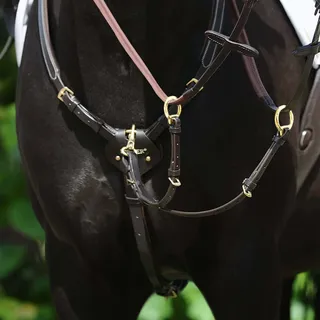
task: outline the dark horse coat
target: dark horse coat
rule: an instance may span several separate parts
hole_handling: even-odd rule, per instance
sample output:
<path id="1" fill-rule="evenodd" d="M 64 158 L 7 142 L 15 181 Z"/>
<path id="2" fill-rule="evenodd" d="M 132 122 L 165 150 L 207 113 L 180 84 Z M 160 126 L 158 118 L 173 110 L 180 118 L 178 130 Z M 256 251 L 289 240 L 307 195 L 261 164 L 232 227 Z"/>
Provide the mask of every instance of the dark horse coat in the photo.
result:
<path id="1" fill-rule="evenodd" d="M 105 142 L 71 114 L 56 98 L 56 92 L 49 79 L 42 59 L 37 23 L 36 0 L 31 13 L 17 91 L 17 128 L 20 150 L 34 210 L 46 233 L 46 251 L 53 299 L 60 319 L 135 319 L 141 307 L 152 290 L 140 261 L 124 196 L 122 175 L 104 157 Z M 319 184 L 318 165 L 296 206 L 296 153 L 299 137 L 299 116 L 306 100 L 305 95 L 295 111 L 296 122 L 288 143 L 277 154 L 252 197 L 234 209 L 219 216 L 202 219 L 181 218 L 149 212 L 149 222 L 154 250 L 164 272 L 173 274 L 182 270 L 192 278 L 202 291 L 218 320 L 272 320 L 277 318 L 283 272 L 291 273 L 317 266 L 319 262 L 319 222 Z M 185 210 L 203 210 L 225 203 L 236 195 L 244 178 L 248 176 L 263 156 L 275 132 L 272 113 L 259 102 L 249 81 L 240 57 L 232 54 L 204 89 L 184 111 L 182 117 L 182 185 L 170 207 Z M 50 32 L 64 80 L 91 111 L 114 127 L 129 128 L 134 123 L 139 127 L 150 125 L 162 112 L 162 104 L 136 69 L 91 1 L 87 0 L 50 0 Z M 116 0 L 109 5 L 132 42 L 166 92 L 178 95 L 197 70 L 202 45 L 210 14 L 210 1 L 172 0 L 153 1 L 139 0 L 132 1 Z M 303 68 L 303 62 L 289 54 L 299 43 L 277 0 L 259 1 L 249 20 L 248 29 L 250 41 L 261 53 L 257 63 L 267 89 L 278 104 L 286 104 L 292 96 Z M 168 135 L 161 138 L 164 150 L 164 160 L 148 177 L 147 182 L 160 197 L 166 187 L 169 146 Z M 300 221 L 287 232 L 288 237 L 281 237 L 296 208 L 300 208 Z M 228 3 L 224 33 L 229 34 L 232 26 Z"/>

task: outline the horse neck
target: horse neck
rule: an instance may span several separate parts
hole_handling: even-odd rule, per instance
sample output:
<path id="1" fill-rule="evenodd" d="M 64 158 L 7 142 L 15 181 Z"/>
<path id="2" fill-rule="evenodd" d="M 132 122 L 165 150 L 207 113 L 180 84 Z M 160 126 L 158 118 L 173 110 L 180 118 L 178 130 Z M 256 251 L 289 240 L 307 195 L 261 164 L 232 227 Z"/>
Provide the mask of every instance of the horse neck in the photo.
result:
<path id="1" fill-rule="evenodd" d="M 118 42 L 112 31 L 91 0 L 71 0 L 53 4 L 52 13 L 59 11 L 59 15 L 55 20 L 57 25 L 53 33 L 54 43 L 63 74 L 70 86 L 74 88 L 77 95 L 88 107 L 92 111 L 112 125 L 123 127 L 129 125 L 133 122 L 142 126 L 153 121 L 162 111 L 162 102 L 158 99 Z M 200 52 L 204 39 L 203 32 L 208 25 L 211 1 L 203 0 L 195 2 L 191 0 L 162 0 L 152 1 L 140 0 L 130 1 L 119 0 L 111 1 L 109 5 L 118 22 L 157 80 L 168 95 L 178 95 L 182 92 L 186 82 L 193 77 L 199 62 Z"/>

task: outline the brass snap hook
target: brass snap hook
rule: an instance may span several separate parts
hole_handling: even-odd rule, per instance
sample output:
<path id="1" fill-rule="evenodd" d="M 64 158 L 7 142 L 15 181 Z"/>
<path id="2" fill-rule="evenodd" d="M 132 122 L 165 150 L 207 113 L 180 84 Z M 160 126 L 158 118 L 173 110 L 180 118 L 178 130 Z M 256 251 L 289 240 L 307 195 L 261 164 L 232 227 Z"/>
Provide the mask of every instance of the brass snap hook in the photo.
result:
<path id="1" fill-rule="evenodd" d="M 274 122 L 275 120 L 275 125 L 281 137 L 282 136 L 283 136 L 285 129 L 291 130 L 293 126 L 294 122 L 294 115 L 292 111 L 290 109 L 289 112 L 289 124 L 285 125 L 281 125 L 280 120 L 280 115 L 282 111 L 286 108 L 286 105 L 281 105 L 283 106 L 279 106 L 275 113 Z"/>
<path id="2" fill-rule="evenodd" d="M 135 154 L 140 155 L 146 152 L 148 150 L 146 149 L 137 149 L 135 148 L 136 134 L 136 126 L 133 124 L 131 128 L 132 129 L 129 129 L 125 130 L 125 134 L 129 135 L 128 136 L 128 140 L 127 145 L 121 148 L 120 151 L 122 155 L 128 157 L 128 155 L 127 151 L 133 151 Z"/>
<path id="3" fill-rule="evenodd" d="M 170 115 L 169 112 L 169 105 L 172 101 L 173 102 L 178 99 L 176 96 L 169 96 L 166 100 L 164 104 L 164 114 L 168 120 L 169 125 L 171 124 L 173 119 L 175 118 L 179 118 L 181 114 L 182 110 L 182 106 L 181 105 L 177 105 L 177 113 L 175 114 Z"/>

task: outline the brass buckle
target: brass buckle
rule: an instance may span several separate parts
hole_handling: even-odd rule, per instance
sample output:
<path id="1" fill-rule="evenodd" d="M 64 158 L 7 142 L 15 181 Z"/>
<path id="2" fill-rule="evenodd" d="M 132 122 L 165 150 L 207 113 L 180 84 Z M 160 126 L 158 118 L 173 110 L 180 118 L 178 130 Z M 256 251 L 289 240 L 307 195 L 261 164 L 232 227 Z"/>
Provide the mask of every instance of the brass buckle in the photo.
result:
<path id="1" fill-rule="evenodd" d="M 136 134 L 135 125 L 133 124 L 131 129 L 126 130 L 125 133 L 128 134 L 128 141 L 126 146 L 122 147 L 120 151 L 122 155 L 126 156 L 127 158 L 128 154 L 127 151 L 133 151 L 136 155 L 142 154 L 148 150 L 146 149 L 135 149 L 135 138 Z"/>
<path id="2" fill-rule="evenodd" d="M 291 130 L 293 126 L 294 122 L 294 115 L 292 111 L 290 109 L 289 112 L 289 124 L 285 125 L 281 125 L 280 122 L 280 115 L 282 111 L 286 108 L 286 105 L 281 105 L 283 106 L 279 106 L 275 113 L 274 122 L 275 120 L 275 125 L 281 137 L 282 136 L 283 136 L 285 129 Z"/>
<path id="3" fill-rule="evenodd" d="M 245 185 L 243 183 L 242 188 L 243 192 L 246 197 L 251 198 L 252 198 L 253 194 L 252 196 L 252 192 L 247 190 Z"/>
<path id="4" fill-rule="evenodd" d="M 193 78 L 185 85 L 188 86 L 192 83 L 197 84 L 199 80 L 195 78 Z M 203 86 L 199 91 L 199 92 L 203 90 L 204 88 Z"/>
<path id="5" fill-rule="evenodd" d="M 179 179 L 175 177 L 174 178 L 168 177 L 169 180 L 171 184 L 175 187 L 180 187 L 181 185 L 181 183 Z"/>
<path id="6" fill-rule="evenodd" d="M 181 114 L 182 110 L 182 106 L 181 105 L 177 105 L 177 113 L 175 114 L 170 115 L 169 112 L 168 107 L 169 109 L 169 103 L 172 102 L 173 102 L 178 99 L 176 96 L 169 96 L 166 100 L 164 104 L 164 114 L 168 120 L 169 125 L 171 125 L 173 119 L 175 118 L 179 118 Z"/>
<path id="7" fill-rule="evenodd" d="M 63 87 L 59 92 L 57 96 L 57 98 L 63 102 L 63 99 L 62 98 L 66 93 L 67 92 L 72 95 L 74 95 L 74 92 L 70 89 L 67 87 Z"/>

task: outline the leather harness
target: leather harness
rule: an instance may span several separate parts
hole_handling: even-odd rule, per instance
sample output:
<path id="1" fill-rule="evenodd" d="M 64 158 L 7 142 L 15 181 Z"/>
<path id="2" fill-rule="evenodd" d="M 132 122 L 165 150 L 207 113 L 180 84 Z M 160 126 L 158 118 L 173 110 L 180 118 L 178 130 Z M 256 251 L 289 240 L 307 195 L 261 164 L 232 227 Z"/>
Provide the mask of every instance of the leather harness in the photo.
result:
<path id="1" fill-rule="evenodd" d="M 152 207 L 159 212 L 184 217 L 205 217 L 219 214 L 230 209 L 245 199 L 252 197 L 252 193 L 277 151 L 285 142 L 294 122 L 292 110 L 297 100 L 305 88 L 306 83 L 311 71 L 313 58 L 320 50 L 319 36 L 320 32 L 320 17 L 316 28 L 312 43 L 308 46 L 299 47 L 294 53 L 298 56 L 308 57 L 299 86 L 293 98 L 288 105 L 277 107 L 264 87 L 254 60 L 259 54 L 257 50 L 249 45 L 248 39 L 244 27 L 257 0 L 246 0 L 240 13 L 236 1 L 232 0 L 234 10 L 238 19 L 229 37 L 221 33 L 225 4 L 225 0 L 213 0 L 209 30 L 205 32 L 206 37 L 203 49 L 203 53 L 200 67 L 195 77 L 186 85 L 186 89 L 178 98 L 174 96 L 167 96 L 156 81 L 121 29 L 104 0 L 93 0 L 126 51 L 159 97 L 164 103 L 164 114 L 147 129 L 137 129 L 134 124 L 131 129 L 125 129 L 113 128 L 82 105 L 75 95 L 63 82 L 60 75 L 60 69 L 53 50 L 50 38 L 48 15 L 48 0 L 39 0 L 38 15 L 41 46 L 44 60 L 48 74 L 58 93 L 58 97 L 70 111 L 93 130 L 107 140 L 106 157 L 115 167 L 123 173 L 125 185 L 125 197 L 129 207 L 136 241 L 142 263 L 156 293 L 168 297 L 174 297 L 186 285 L 187 281 L 165 279 L 159 271 L 152 252 L 152 244 L 148 229 L 146 217 L 146 208 Z M 249 78 L 257 95 L 266 106 L 275 112 L 275 123 L 277 131 L 269 148 L 260 162 L 249 177 L 244 180 L 241 192 L 229 202 L 211 210 L 192 212 L 168 209 L 167 206 L 173 198 L 177 189 L 181 184 L 180 179 L 180 141 L 181 125 L 180 114 L 189 101 L 199 93 L 207 82 L 216 72 L 232 51 L 236 51 L 242 55 Z M 168 174 L 169 185 L 167 191 L 162 199 L 156 199 L 145 187 L 142 176 L 157 165 L 161 160 L 161 152 L 155 143 L 158 139 L 167 128 L 171 137 L 171 159 Z M 290 122 L 286 125 L 280 124 L 280 114 L 284 111 L 288 111 Z M 317 0 L 315 15 L 319 10 L 320 4 Z"/>

